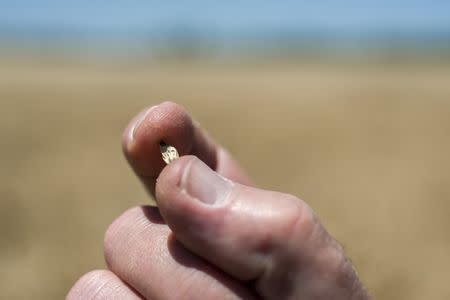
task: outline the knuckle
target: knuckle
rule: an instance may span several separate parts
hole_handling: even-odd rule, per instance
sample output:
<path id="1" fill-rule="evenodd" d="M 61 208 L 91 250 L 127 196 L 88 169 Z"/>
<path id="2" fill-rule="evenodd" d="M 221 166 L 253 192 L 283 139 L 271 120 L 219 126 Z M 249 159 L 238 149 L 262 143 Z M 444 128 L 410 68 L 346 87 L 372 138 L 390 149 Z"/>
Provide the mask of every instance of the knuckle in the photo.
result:
<path id="1" fill-rule="evenodd" d="M 110 271 L 104 270 L 94 270 L 82 276 L 74 285 L 66 297 L 67 300 L 84 299 L 109 299 L 108 295 L 111 295 L 117 287 L 117 284 L 114 283 L 114 276 Z"/>
<path id="2" fill-rule="evenodd" d="M 141 208 L 139 207 L 134 207 L 127 210 L 112 222 L 107 229 L 104 236 L 104 254 L 105 262 L 110 270 L 114 264 L 114 260 L 117 247 L 122 243 L 123 243 L 122 238 L 128 237 L 128 233 L 127 233 L 130 221 L 129 220 L 134 218 Z"/>
<path id="3" fill-rule="evenodd" d="M 286 213 L 286 217 L 284 218 L 286 226 L 286 233 L 285 240 L 293 240 L 291 239 L 299 240 L 304 242 L 310 239 L 320 224 L 319 220 L 314 212 L 307 203 L 297 197 L 292 195 L 286 194 L 284 197 L 287 202 L 289 202 L 288 209 Z"/>

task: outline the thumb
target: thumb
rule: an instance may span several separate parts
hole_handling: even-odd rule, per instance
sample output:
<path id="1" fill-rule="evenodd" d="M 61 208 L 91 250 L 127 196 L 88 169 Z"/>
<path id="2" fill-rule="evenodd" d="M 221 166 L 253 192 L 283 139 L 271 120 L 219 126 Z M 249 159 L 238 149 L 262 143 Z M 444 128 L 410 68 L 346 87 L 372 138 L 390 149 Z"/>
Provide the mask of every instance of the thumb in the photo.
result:
<path id="1" fill-rule="evenodd" d="M 296 297 L 317 298 L 350 299 L 363 292 L 362 286 L 338 243 L 328 234 L 312 210 L 306 203 L 291 195 L 257 189 L 232 182 L 219 175 L 194 156 L 184 156 L 164 169 L 157 180 L 156 197 L 161 213 L 177 239 L 189 249 L 237 279 L 254 282 L 256 288 L 260 295 L 267 299 L 275 299 Z"/>

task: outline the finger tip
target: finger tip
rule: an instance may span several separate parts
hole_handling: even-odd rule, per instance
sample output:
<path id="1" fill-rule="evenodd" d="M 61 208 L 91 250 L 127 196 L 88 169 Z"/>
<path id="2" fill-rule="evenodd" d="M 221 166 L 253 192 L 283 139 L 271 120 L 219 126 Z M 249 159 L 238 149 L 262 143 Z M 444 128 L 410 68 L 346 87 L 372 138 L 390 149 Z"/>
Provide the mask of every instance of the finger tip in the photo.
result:
<path id="1" fill-rule="evenodd" d="M 95 294 L 96 290 L 98 290 L 102 285 L 106 284 L 116 277 L 114 275 L 111 271 L 98 269 L 99 270 L 94 270 L 89 272 L 85 274 L 77 280 L 66 296 L 66 300 L 77 299 L 83 299 L 92 298 Z"/>
<path id="2" fill-rule="evenodd" d="M 165 167 L 161 172 L 158 177 L 156 181 L 156 196 L 159 207 L 164 209 L 166 203 L 170 201 L 172 205 L 173 203 L 172 199 L 177 199 L 177 194 L 181 192 L 181 184 L 182 180 L 187 168 L 191 165 L 193 161 L 197 159 L 195 156 L 187 155 L 181 157 Z"/>
<path id="3" fill-rule="evenodd" d="M 155 106 L 144 110 L 139 114 L 133 120 L 127 127 L 122 136 L 122 149 L 127 159 L 135 170 L 139 175 L 157 177 L 165 165 L 162 159 L 159 146 L 162 141 L 175 147 L 181 155 L 189 153 L 192 146 L 193 126 L 192 120 L 186 110 L 182 107 L 174 102 L 167 101 Z"/>

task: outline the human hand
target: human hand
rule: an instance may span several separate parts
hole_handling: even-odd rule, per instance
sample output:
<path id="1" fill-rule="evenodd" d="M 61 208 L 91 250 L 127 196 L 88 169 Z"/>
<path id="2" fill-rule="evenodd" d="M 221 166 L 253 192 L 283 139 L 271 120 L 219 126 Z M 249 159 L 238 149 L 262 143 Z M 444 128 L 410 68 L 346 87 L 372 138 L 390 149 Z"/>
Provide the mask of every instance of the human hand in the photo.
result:
<path id="1" fill-rule="evenodd" d="M 155 196 L 159 208 L 146 206 L 132 208 L 116 219 L 106 232 L 104 244 L 105 257 L 109 271 L 99 270 L 88 273 L 78 280 L 69 293 L 66 299 L 291 299 L 369 299 L 350 262 L 346 257 L 341 246 L 330 236 L 313 211 L 305 202 L 291 195 L 258 189 L 253 186 L 249 178 L 227 151 L 213 141 L 189 116 L 183 108 L 171 102 L 166 102 L 141 113 L 130 124 L 123 135 L 123 147 L 125 155 L 136 173 L 150 193 Z M 161 141 L 174 146 L 182 156 L 166 167 L 161 157 L 159 146 Z"/>

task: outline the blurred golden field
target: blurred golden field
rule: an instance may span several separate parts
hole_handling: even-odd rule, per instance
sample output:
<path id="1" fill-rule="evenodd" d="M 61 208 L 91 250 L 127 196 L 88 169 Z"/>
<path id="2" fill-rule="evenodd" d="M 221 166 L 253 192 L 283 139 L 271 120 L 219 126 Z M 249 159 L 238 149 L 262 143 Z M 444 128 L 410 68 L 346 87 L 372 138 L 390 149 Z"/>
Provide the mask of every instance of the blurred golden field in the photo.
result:
<path id="1" fill-rule="evenodd" d="M 344 246 L 374 299 L 450 299 L 450 237 L 450 64 L 371 64 L 287 62 L 269 63 L 181 62 L 154 64 L 147 62 L 133 64 L 54 61 L 50 63 L 32 59 L 25 61 L 6 57 L 0 60 L 1 149 L 0 168 L 0 299 L 61 299 L 80 275 L 92 269 L 105 267 L 102 254 L 103 233 L 112 220 L 128 207 L 151 202 L 122 157 L 120 145 L 121 132 L 133 115 L 143 108 L 165 100 L 173 100 L 185 106 L 199 122 L 233 153 L 261 187 L 293 193 L 307 201 L 318 213 L 327 227 Z"/>

